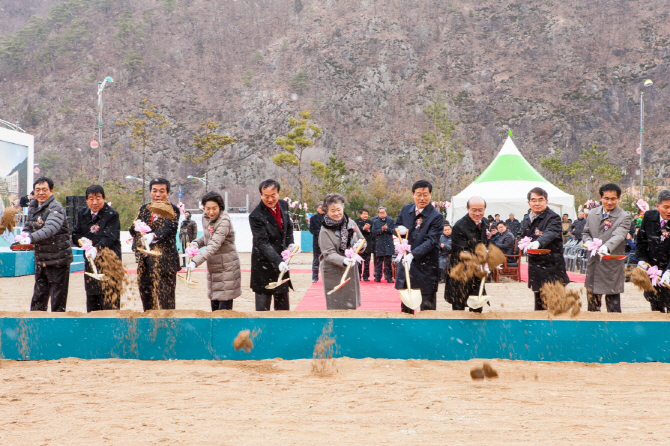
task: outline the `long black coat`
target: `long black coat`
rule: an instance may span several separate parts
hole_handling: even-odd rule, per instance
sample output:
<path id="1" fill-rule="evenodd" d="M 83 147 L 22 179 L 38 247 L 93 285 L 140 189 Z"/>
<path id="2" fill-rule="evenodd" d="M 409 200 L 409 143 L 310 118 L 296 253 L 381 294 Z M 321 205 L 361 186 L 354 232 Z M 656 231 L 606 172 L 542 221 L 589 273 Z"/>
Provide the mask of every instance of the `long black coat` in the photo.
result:
<path id="1" fill-rule="evenodd" d="M 276 220 L 270 210 L 261 201 L 250 214 L 249 221 L 253 238 L 253 244 L 251 262 L 251 277 L 250 284 L 252 289 L 255 293 L 268 294 L 277 294 L 286 293 L 293 288 L 290 280 L 276 289 L 265 289 L 266 285 L 277 280 L 280 272 L 278 266 L 282 261 L 281 252 L 294 243 L 293 228 L 288 211 L 288 203 L 283 200 L 279 200 L 278 205 L 281 211 L 283 231 L 279 227 Z M 283 278 L 290 278 L 290 274 L 286 273 Z"/>
<path id="2" fill-rule="evenodd" d="M 77 223 L 72 233 L 72 241 L 74 246 L 79 247 L 79 240 L 84 237 L 92 241 L 93 246 L 100 252 L 103 248 L 107 248 L 116 254 L 119 259 L 123 258 L 120 239 L 120 222 L 118 212 L 105 203 L 93 220 L 91 211 L 88 207 L 79 209 Z M 88 295 L 99 295 L 103 294 L 99 281 L 90 277 L 85 274 L 85 288 Z M 86 261 L 85 264 L 86 271 L 93 272 L 90 266 L 90 262 Z M 99 272 L 104 274 L 104 270 Z"/>
<path id="3" fill-rule="evenodd" d="M 410 273 L 411 285 L 413 289 L 421 289 L 421 294 L 432 294 L 437 292 L 439 280 L 439 242 L 444 226 L 444 216 L 430 204 L 424 208 L 420 214 L 416 216 L 416 204 L 404 205 L 396 221 L 396 226 L 405 226 L 408 230 L 408 240 L 411 247 L 411 253 L 414 257 L 410 267 Z M 407 288 L 405 272 L 405 267 L 399 266 L 397 272 L 395 286 L 398 290 Z"/>
<path id="4" fill-rule="evenodd" d="M 487 245 L 488 241 L 486 232 L 487 222 L 482 220 L 481 228 L 478 228 L 476 223 L 471 219 L 469 215 L 465 215 L 453 226 L 451 239 L 452 241 L 452 250 L 450 263 L 451 269 L 460 262 L 460 256 L 461 252 L 465 252 L 474 253 L 477 245 L 482 244 Z M 445 300 L 456 303 L 464 307 L 469 295 L 478 295 L 481 279 L 474 278 L 466 282 L 459 281 L 447 276 L 445 286 Z"/>
<path id="5" fill-rule="evenodd" d="M 374 238 L 372 235 L 372 219 L 364 220 L 360 218 L 355 220 L 357 225 L 364 237 L 366 241 L 366 247 L 363 253 L 375 253 L 375 247 Z M 367 230 L 364 229 L 365 224 L 370 224 L 370 228 Z"/>
<path id="6" fill-rule="evenodd" d="M 393 236 L 395 232 L 395 225 L 393 219 L 388 216 L 384 219 L 382 219 L 377 216 L 372 221 L 372 225 L 371 230 L 375 245 L 375 250 L 374 252 L 376 256 L 389 256 L 394 255 L 395 251 L 393 240 Z M 383 232 L 382 228 L 385 224 L 387 226 L 387 230 Z"/>
<path id="7" fill-rule="evenodd" d="M 138 255 L 138 274 L 145 274 L 153 271 L 157 271 L 159 275 L 175 274 L 180 268 L 179 256 L 176 245 L 176 240 L 178 229 L 179 210 L 176 206 L 172 205 L 175 217 L 171 218 L 158 217 L 151 222 L 152 213 L 145 204 L 141 206 L 136 219 L 141 221 L 150 226 L 155 237 L 150 249 L 162 252 L 160 256 L 147 255 L 137 251 L 137 247 L 145 247 L 140 237 L 144 234 L 135 231 L 134 225 L 129 228 L 130 235 L 134 238 L 132 248 Z"/>
<path id="8" fill-rule="evenodd" d="M 540 214 L 531 223 L 529 214 L 525 215 L 522 225 L 521 238 L 528 236 L 534 241 L 539 241 L 541 249 L 549 249 L 550 253 L 537 255 L 529 254 L 528 259 L 529 282 L 528 287 L 537 292 L 547 282 L 559 281 L 567 285 L 570 281 L 566 273 L 565 262 L 563 255 L 562 226 L 561 217 L 548 207 Z"/>
<path id="9" fill-rule="evenodd" d="M 508 218 L 505 222 L 508 228 L 508 231 L 515 237 L 518 235 L 521 229 L 521 223 L 516 218 L 512 220 Z"/>
<path id="10" fill-rule="evenodd" d="M 662 231 L 660 224 L 660 213 L 656 210 L 648 210 L 644 215 L 637 236 L 635 246 L 635 256 L 637 261 L 644 261 L 662 270 L 666 270 L 670 261 L 670 227 L 665 226 Z M 656 287 L 657 293 L 649 292 L 644 293 L 646 300 L 660 300 L 666 303 L 670 297 L 670 290 L 662 286 Z"/>
<path id="11" fill-rule="evenodd" d="M 324 222 L 324 214 L 319 214 L 318 212 L 310 218 L 309 227 L 310 232 L 313 236 L 313 252 L 318 256 L 321 252 L 319 244 L 319 236 L 322 226 Z"/>

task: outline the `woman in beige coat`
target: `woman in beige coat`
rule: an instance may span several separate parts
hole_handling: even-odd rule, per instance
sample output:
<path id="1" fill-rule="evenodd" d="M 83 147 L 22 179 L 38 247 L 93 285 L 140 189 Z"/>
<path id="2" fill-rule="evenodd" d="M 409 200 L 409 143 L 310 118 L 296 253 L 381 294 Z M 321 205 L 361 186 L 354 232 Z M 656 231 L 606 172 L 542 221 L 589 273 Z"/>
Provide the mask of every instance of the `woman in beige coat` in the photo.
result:
<path id="1" fill-rule="evenodd" d="M 208 296 L 211 301 L 212 311 L 221 310 L 233 310 L 233 300 L 242 294 L 241 285 L 241 270 L 239 257 L 234 243 L 234 230 L 229 216 L 224 212 L 225 208 L 224 202 L 220 194 L 213 192 L 209 192 L 201 199 L 204 207 L 204 213 L 202 222 L 204 232 L 203 236 L 192 242 L 192 246 L 207 248 L 192 259 L 189 267 L 193 268 L 207 261 L 207 271 Z"/>
<path id="2" fill-rule="evenodd" d="M 327 310 L 354 310 L 361 305 L 361 298 L 359 284 L 358 264 L 354 259 L 346 256 L 346 250 L 353 248 L 359 243 L 366 242 L 355 221 L 349 219 L 344 210 L 344 197 L 339 194 L 327 194 L 322 207 L 326 212 L 324 216 L 324 221 L 319 234 L 319 246 L 321 250 L 320 263 L 322 274 Z M 351 280 L 339 290 L 330 295 L 327 293 L 339 284 L 346 268 L 349 263 L 352 264 L 348 276 Z"/>

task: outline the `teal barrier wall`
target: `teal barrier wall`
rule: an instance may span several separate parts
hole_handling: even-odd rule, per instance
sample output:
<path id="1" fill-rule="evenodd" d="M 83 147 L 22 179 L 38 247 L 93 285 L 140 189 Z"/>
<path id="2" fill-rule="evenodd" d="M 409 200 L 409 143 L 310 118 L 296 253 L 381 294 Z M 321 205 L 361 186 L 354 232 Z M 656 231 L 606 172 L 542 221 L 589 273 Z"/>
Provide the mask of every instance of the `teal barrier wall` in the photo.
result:
<path id="1" fill-rule="evenodd" d="M 475 358 L 494 358 L 539 361 L 569 361 L 606 363 L 623 362 L 670 362 L 670 323 L 654 321 L 580 321 L 432 319 L 391 319 L 337 318 L 332 320 L 337 356 L 400 359 L 464 360 Z M 311 358 L 316 341 L 329 319 L 313 318 L 217 318 L 137 318 L 133 319 L 111 318 L 0 318 L 0 358 L 19 360 L 48 360 L 72 357 L 87 359 L 106 358 L 133 358 L 147 360 L 185 359 L 211 359 L 258 360 L 272 358 L 294 359 Z M 238 332 L 245 329 L 255 330 L 254 349 L 249 353 L 234 350 L 232 343 Z"/>

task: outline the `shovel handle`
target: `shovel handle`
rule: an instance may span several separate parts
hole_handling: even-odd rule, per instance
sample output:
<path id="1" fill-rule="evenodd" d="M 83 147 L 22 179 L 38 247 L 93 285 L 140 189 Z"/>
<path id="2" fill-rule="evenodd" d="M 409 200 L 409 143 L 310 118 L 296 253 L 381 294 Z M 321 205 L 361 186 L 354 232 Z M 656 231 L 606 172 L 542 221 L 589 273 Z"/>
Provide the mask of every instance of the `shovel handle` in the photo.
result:
<path id="1" fill-rule="evenodd" d="M 478 296 L 478 297 L 480 301 L 483 295 L 484 286 L 486 278 L 486 277 L 481 280 Z"/>

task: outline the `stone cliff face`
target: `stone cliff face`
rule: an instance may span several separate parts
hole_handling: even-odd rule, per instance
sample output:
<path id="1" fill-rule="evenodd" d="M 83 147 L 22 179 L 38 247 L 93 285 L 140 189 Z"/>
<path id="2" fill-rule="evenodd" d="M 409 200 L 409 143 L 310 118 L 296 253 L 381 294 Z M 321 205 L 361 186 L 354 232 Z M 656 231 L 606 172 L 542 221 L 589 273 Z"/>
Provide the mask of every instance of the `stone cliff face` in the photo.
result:
<path id="1" fill-rule="evenodd" d="M 611 161 L 622 166 L 635 159 L 639 136 L 639 97 L 644 79 L 651 78 L 655 83 L 645 96 L 646 116 L 645 144 L 648 166 L 663 164 L 670 132 L 665 124 L 669 116 L 670 4 L 663 1 L 521 1 L 514 3 L 484 0 L 427 1 L 295 0 L 224 1 L 190 0 L 70 0 L 52 3 L 32 1 L 9 2 L 0 16 L 4 37 L 0 59 L 0 119 L 19 121 L 37 137 L 36 158 L 55 171 L 79 171 L 79 166 L 97 167 L 97 157 L 90 157 L 89 141 L 97 136 L 96 81 L 112 75 L 115 83 L 105 90 L 104 126 L 105 176 L 121 181 L 126 174 L 138 175 L 139 155 L 129 147 L 128 130 L 115 126 L 116 119 L 135 111 L 140 100 L 145 97 L 171 119 L 172 127 L 155 139 L 148 176 L 164 174 L 183 184 L 188 193 L 199 194 L 204 188 L 185 179 L 188 174 L 203 174 L 202 167 L 185 162 L 183 154 L 192 153 L 192 133 L 204 118 L 221 121 L 221 130 L 240 139 L 229 154 L 215 161 L 213 188 L 245 188 L 268 176 L 282 176 L 268 157 L 278 151 L 273 139 L 286 132 L 288 117 L 309 108 L 314 121 L 323 127 L 323 137 L 308 154 L 323 161 L 334 151 L 361 174 L 364 181 L 379 169 L 391 177 L 409 181 L 420 174 L 415 150 L 425 123 L 422 109 L 436 98 L 447 104 L 452 117 L 461 121 L 458 131 L 467 153 L 462 169 L 476 174 L 489 163 L 504 140 L 507 127 L 512 128 L 520 151 L 537 167 L 539 157 L 562 149 L 566 160 L 575 160 L 581 149 L 596 142 L 609 151 Z M 28 21 L 31 15 L 47 17 L 45 4 L 54 5 L 47 19 Z"/>

